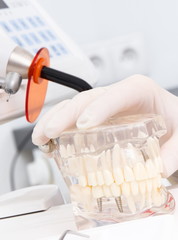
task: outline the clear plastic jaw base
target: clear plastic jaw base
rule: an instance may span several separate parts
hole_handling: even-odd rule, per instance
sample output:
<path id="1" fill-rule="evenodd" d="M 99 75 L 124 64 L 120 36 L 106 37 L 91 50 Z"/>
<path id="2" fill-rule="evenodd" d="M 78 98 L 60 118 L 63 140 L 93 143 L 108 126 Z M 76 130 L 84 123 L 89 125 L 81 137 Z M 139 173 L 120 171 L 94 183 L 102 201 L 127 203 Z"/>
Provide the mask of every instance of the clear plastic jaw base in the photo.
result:
<path id="1" fill-rule="evenodd" d="M 124 213 L 119 212 L 117 208 L 113 208 L 113 202 L 108 200 L 108 204 L 106 201 L 103 207 L 107 208 L 107 211 L 103 212 L 98 212 L 100 211 L 95 209 L 95 212 L 85 212 L 76 204 L 78 203 L 73 203 L 73 209 L 75 220 L 78 230 L 82 230 L 91 228 L 95 227 L 104 226 L 117 223 L 129 221 L 143 218 L 152 216 L 156 216 L 166 214 L 170 214 L 174 212 L 175 208 L 175 201 L 171 193 L 167 191 L 166 200 L 161 206 L 157 207 L 152 207 L 143 209 L 139 212 L 138 210 L 135 214 L 131 213 L 126 214 L 126 210 L 127 206 L 123 206 L 123 211 Z"/>
<path id="2" fill-rule="evenodd" d="M 110 119 L 105 123 L 97 127 L 86 130 L 71 129 L 70 131 L 62 133 L 60 138 L 56 139 L 56 149 L 54 156 L 60 168 L 66 182 L 69 188 L 75 216 L 78 229 L 82 229 L 100 226 L 142 218 L 149 216 L 170 213 L 175 209 L 175 202 L 171 194 L 164 188 L 162 180 L 162 175 L 164 167 L 162 162 L 160 144 L 159 139 L 166 134 L 166 126 L 161 116 L 157 115 L 149 114 L 147 115 L 136 115 Z"/>

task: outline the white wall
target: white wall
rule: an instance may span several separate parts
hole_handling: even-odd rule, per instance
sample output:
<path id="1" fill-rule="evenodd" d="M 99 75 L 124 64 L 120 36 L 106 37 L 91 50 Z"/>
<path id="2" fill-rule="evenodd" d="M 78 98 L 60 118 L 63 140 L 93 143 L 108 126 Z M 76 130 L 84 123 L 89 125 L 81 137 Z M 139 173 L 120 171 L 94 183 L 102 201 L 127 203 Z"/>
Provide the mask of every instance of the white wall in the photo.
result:
<path id="1" fill-rule="evenodd" d="M 90 0 L 38 0 L 38 2 L 42 4 L 59 24 L 77 43 L 82 44 L 98 41 L 136 32 L 142 32 L 145 37 L 147 49 L 150 61 L 150 71 L 149 75 L 163 87 L 171 87 L 178 86 L 178 69 L 177 65 L 178 45 L 178 0 L 148 0 Z"/>

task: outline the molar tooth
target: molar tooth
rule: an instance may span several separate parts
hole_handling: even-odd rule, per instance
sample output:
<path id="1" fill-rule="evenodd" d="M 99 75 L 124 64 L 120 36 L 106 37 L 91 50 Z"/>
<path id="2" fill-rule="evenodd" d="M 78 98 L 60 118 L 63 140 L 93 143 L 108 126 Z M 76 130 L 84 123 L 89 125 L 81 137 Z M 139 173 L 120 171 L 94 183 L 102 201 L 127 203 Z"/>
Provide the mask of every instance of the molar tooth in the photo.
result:
<path id="1" fill-rule="evenodd" d="M 133 195 L 134 196 L 138 195 L 139 191 L 138 183 L 135 181 L 130 183 L 130 188 Z"/>
<path id="2" fill-rule="evenodd" d="M 146 197 L 146 205 L 147 207 L 151 207 L 152 205 L 152 201 L 151 192 L 147 192 Z"/>
<path id="3" fill-rule="evenodd" d="M 160 174 L 158 174 L 157 177 L 152 179 L 153 188 L 156 192 L 157 190 L 157 189 L 161 187 L 162 184 L 161 179 L 162 179 Z"/>
<path id="4" fill-rule="evenodd" d="M 101 171 L 97 171 L 96 173 L 96 177 L 97 179 L 98 185 L 103 185 L 104 184 L 104 180 L 103 175 Z"/>
<path id="5" fill-rule="evenodd" d="M 148 177 L 149 178 L 153 178 L 157 176 L 157 172 L 153 163 L 151 159 L 148 159 L 146 162 L 146 169 Z"/>
<path id="6" fill-rule="evenodd" d="M 110 187 L 113 197 L 119 197 L 121 195 L 121 191 L 120 186 L 119 187 L 116 183 L 112 183 Z"/>
<path id="7" fill-rule="evenodd" d="M 98 199 L 103 197 L 104 195 L 102 188 L 103 187 L 98 186 L 94 186 L 93 188 L 92 186 L 92 194 L 95 199 Z"/>
<path id="8" fill-rule="evenodd" d="M 112 196 L 110 189 L 110 187 L 105 185 L 102 186 L 103 190 L 104 196 L 107 197 L 107 198 Z"/>
<path id="9" fill-rule="evenodd" d="M 113 169 L 113 173 L 115 182 L 118 184 L 122 184 L 124 181 L 124 176 L 121 168 L 120 167 L 116 167 L 118 168 Z"/>
<path id="10" fill-rule="evenodd" d="M 146 181 L 141 181 L 137 184 L 139 184 L 139 189 L 141 194 L 144 195 L 145 195 L 146 191 Z"/>
<path id="11" fill-rule="evenodd" d="M 152 184 L 152 180 L 151 179 L 147 179 L 146 182 L 146 189 L 148 193 L 151 193 L 153 187 Z"/>
<path id="12" fill-rule="evenodd" d="M 133 170 L 135 177 L 135 179 L 138 181 L 142 180 L 147 179 L 147 174 L 144 166 L 143 163 L 139 162 L 138 162 L 134 165 Z"/>
<path id="13" fill-rule="evenodd" d="M 129 166 L 125 166 L 124 169 L 124 177 L 126 182 L 131 182 L 135 180 L 135 178 L 132 170 Z"/>
<path id="14" fill-rule="evenodd" d="M 121 185 L 121 188 L 123 196 L 128 197 L 130 196 L 130 184 L 125 182 Z"/>
<path id="15" fill-rule="evenodd" d="M 146 198 L 144 193 L 142 196 L 141 194 L 139 206 L 140 210 L 142 210 L 145 206 L 146 202 Z"/>
<path id="16" fill-rule="evenodd" d="M 159 206 L 161 206 L 162 202 L 161 194 L 157 191 L 153 191 L 152 195 L 153 203 L 154 205 L 158 207 Z"/>

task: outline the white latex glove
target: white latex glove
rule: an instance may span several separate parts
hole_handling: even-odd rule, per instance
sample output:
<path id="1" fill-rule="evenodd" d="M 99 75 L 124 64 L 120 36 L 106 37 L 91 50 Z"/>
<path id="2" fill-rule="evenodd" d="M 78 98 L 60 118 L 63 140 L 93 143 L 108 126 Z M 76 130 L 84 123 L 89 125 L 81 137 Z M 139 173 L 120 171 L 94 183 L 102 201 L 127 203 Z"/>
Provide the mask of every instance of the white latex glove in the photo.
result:
<path id="1" fill-rule="evenodd" d="M 61 132 L 75 124 L 80 129 L 88 128 L 99 125 L 112 116 L 116 115 L 126 115 L 144 113 L 156 113 L 162 115 L 166 123 L 168 131 L 162 142 L 161 153 L 165 168 L 165 176 L 169 176 L 178 169 L 178 98 L 167 91 L 160 87 L 153 81 L 147 77 L 140 75 L 135 75 L 110 86 L 101 88 L 96 88 L 76 95 L 73 99 L 64 101 L 60 103 L 53 108 L 39 121 L 34 129 L 32 137 L 33 143 L 37 145 L 42 145 L 48 142 L 49 139 L 59 137 Z"/>

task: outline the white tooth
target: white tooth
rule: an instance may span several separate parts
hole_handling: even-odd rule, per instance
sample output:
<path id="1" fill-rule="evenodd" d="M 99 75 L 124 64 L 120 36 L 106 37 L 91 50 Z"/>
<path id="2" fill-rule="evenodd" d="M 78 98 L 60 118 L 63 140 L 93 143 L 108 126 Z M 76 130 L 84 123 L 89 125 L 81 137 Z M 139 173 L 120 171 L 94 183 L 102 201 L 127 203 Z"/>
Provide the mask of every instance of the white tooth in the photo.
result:
<path id="1" fill-rule="evenodd" d="M 89 148 L 85 147 L 84 151 L 85 153 L 89 153 L 90 152 Z"/>
<path id="2" fill-rule="evenodd" d="M 134 198 L 130 196 L 131 197 L 125 198 L 127 199 L 127 203 L 129 208 L 131 212 L 132 213 L 134 213 L 132 214 L 136 213 L 136 208 L 134 200 Z"/>
<path id="3" fill-rule="evenodd" d="M 91 186 L 96 186 L 97 184 L 96 174 L 93 172 L 89 172 L 88 174 L 87 172 L 88 185 Z"/>
<path id="4" fill-rule="evenodd" d="M 133 170 L 135 177 L 135 179 L 138 181 L 142 180 L 147 179 L 147 175 L 146 170 L 143 164 L 144 163 L 138 162 L 134 165 Z"/>
<path id="5" fill-rule="evenodd" d="M 109 148 L 106 152 L 106 163 L 108 168 L 111 169 L 111 151 Z"/>
<path id="6" fill-rule="evenodd" d="M 163 164 L 161 158 L 158 156 L 159 157 L 155 158 L 155 164 L 159 170 L 160 173 L 163 173 Z"/>
<path id="7" fill-rule="evenodd" d="M 163 164 L 162 160 L 160 156 L 161 156 L 160 152 L 160 148 L 159 141 L 156 137 L 154 138 L 155 144 L 155 150 L 157 154 L 157 158 L 159 162 L 160 171 L 162 174 L 163 170 Z"/>
<path id="8" fill-rule="evenodd" d="M 140 198 L 139 209 L 142 210 L 145 206 L 146 202 L 146 198 L 145 195 L 146 194 L 140 196 Z"/>
<path id="9" fill-rule="evenodd" d="M 102 188 L 103 187 L 97 186 L 93 187 L 92 188 L 92 194 L 95 199 L 97 199 L 103 197 L 104 195 Z"/>
<path id="10" fill-rule="evenodd" d="M 95 152 L 95 149 L 93 145 L 91 143 L 90 148 L 91 153 L 92 152 Z"/>
<path id="11" fill-rule="evenodd" d="M 157 172 L 155 167 L 151 159 L 148 159 L 146 162 L 146 169 L 148 178 L 153 178 L 157 176 Z"/>
<path id="12" fill-rule="evenodd" d="M 113 169 L 113 173 L 115 182 L 118 184 L 122 184 L 124 181 L 124 176 L 121 168 L 117 167 L 118 168 Z"/>
<path id="13" fill-rule="evenodd" d="M 88 210 L 89 211 L 93 210 L 92 209 L 92 199 L 91 188 L 89 187 L 84 187 L 81 189 L 82 195 L 80 195 L 80 202 L 83 202 L 84 206 L 84 208 Z"/>
<path id="14" fill-rule="evenodd" d="M 118 144 L 115 144 L 114 148 L 113 149 L 112 154 L 113 168 L 120 166 L 119 165 L 121 156 L 119 155 L 121 155 L 120 150 L 120 148 Z"/>
<path id="15" fill-rule="evenodd" d="M 103 174 L 104 180 L 106 185 L 111 185 L 114 181 L 113 177 L 111 172 L 107 170 L 103 170 Z"/>
<path id="16" fill-rule="evenodd" d="M 67 144 L 67 152 L 68 156 L 72 156 L 73 155 L 72 150 L 72 148 L 70 144 Z"/>
<path id="17" fill-rule="evenodd" d="M 153 187 L 152 184 L 152 180 L 150 179 L 148 179 L 144 182 L 146 182 L 146 191 L 149 193 L 151 193 Z"/>
<path id="18" fill-rule="evenodd" d="M 78 178 L 78 182 L 80 186 L 85 187 L 87 184 L 87 180 L 86 176 L 84 176 L 80 175 Z"/>
<path id="19" fill-rule="evenodd" d="M 135 180 L 135 178 L 132 170 L 129 166 L 125 166 L 124 169 L 124 177 L 126 182 L 130 182 Z"/>
<path id="20" fill-rule="evenodd" d="M 152 200 L 151 193 L 147 192 L 146 197 L 146 204 L 147 208 L 151 207 L 152 205 Z"/>
<path id="21" fill-rule="evenodd" d="M 105 197 L 111 197 L 112 195 L 110 189 L 110 187 L 105 185 L 103 185 L 102 188 L 103 188 L 103 192 Z"/>
<path id="22" fill-rule="evenodd" d="M 78 133 L 77 132 L 74 136 L 74 145 L 78 147 L 80 149 L 82 149 L 84 146 L 84 135 L 82 135 Z"/>
<path id="23" fill-rule="evenodd" d="M 77 184 L 72 184 L 70 187 L 70 193 L 72 201 L 80 202 L 81 200 L 81 193 L 82 195 L 81 191 L 81 187 Z"/>
<path id="24" fill-rule="evenodd" d="M 103 176 L 105 184 L 108 185 L 112 184 L 114 181 L 111 171 L 109 170 L 110 168 L 108 164 L 108 162 L 110 165 L 111 163 L 109 155 L 110 155 L 109 151 L 107 151 L 107 157 L 106 155 L 105 151 L 103 151 L 100 156 L 100 161 L 102 166 L 103 172 Z M 108 159 L 110 162 L 110 163 L 107 161 L 107 159 L 108 157 Z"/>
<path id="25" fill-rule="evenodd" d="M 116 183 L 112 183 L 110 187 L 113 197 L 119 197 L 121 195 L 121 191 L 120 186 L 119 187 Z"/>
<path id="26" fill-rule="evenodd" d="M 130 183 L 131 192 L 133 195 L 134 196 L 138 195 L 139 191 L 138 183 L 135 181 Z"/>
<path id="27" fill-rule="evenodd" d="M 153 203 L 154 205 L 158 207 L 159 206 L 161 206 L 162 202 L 161 194 L 157 191 L 153 191 L 152 195 Z"/>
<path id="28" fill-rule="evenodd" d="M 149 153 L 150 153 L 151 159 L 154 159 L 154 162 L 157 169 L 157 171 L 162 173 L 163 171 L 162 161 L 160 157 L 160 151 L 159 142 L 154 139 L 151 137 L 149 137 L 147 141 Z"/>
<path id="29" fill-rule="evenodd" d="M 121 185 L 121 188 L 123 196 L 128 197 L 130 196 L 130 184 L 125 182 Z"/>
<path id="30" fill-rule="evenodd" d="M 139 183 L 138 181 L 139 189 L 140 192 L 143 196 L 146 192 L 146 181 L 140 181 Z"/>
<path id="31" fill-rule="evenodd" d="M 67 158 L 68 157 L 67 152 L 67 151 L 64 145 L 60 145 L 60 154 L 62 158 Z"/>
<path id="32" fill-rule="evenodd" d="M 96 174 L 97 181 L 98 185 L 103 185 L 104 184 L 104 180 L 103 175 L 101 171 L 97 171 Z"/>
<path id="33" fill-rule="evenodd" d="M 157 190 L 157 189 L 161 187 L 162 184 L 161 179 L 161 175 L 160 174 L 156 176 L 158 177 L 152 179 L 153 188 L 156 192 Z"/>

